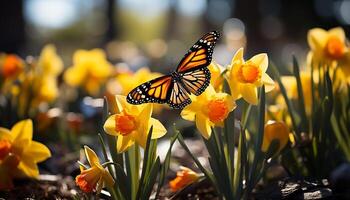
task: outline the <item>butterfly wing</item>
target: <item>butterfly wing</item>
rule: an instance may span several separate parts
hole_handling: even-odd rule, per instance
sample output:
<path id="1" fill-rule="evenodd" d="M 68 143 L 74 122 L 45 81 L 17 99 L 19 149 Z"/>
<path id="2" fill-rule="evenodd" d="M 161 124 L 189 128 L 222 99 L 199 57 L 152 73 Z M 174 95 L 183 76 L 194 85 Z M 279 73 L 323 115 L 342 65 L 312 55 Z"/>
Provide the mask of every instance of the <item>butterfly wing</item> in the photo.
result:
<path id="1" fill-rule="evenodd" d="M 181 81 L 188 92 L 189 92 L 198 96 L 199 95 L 204 92 L 207 87 L 209 86 L 210 82 L 211 75 L 209 69 L 205 67 L 191 71 L 185 72 L 182 74 L 182 78 Z"/>
<path id="2" fill-rule="evenodd" d="M 172 89 L 167 103 L 169 104 L 171 108 L 178 109 L 182 109 L 186 106 L 191 103 L 191 101 L 187 92 L 183 87 L 182 84 L 176 81 L 173 81 L 173 89 Z"/>
<path id="3" fill-rule="evenodd" d="M 192 46 L 181 61 L 174 73 L 180 75 L 181 79 L 173 79 L 172 75 L 163 76 L 142 84 L 131 91 L 127 96 L 127 101 L 132 104 L 153 103 L 168 103 L 173 109 L 181 109 L 192 102 L 189 97 L 190 92 L 196 95 L 200 95 L 206 89 L 210 82 L 210 72 L 206 67 L 210 64 L 212 57 L 213 49 L 219 36 L 216 30 L 205 35 Z"/>
<path id="4" fill-rule="evenodd" d="M 132 104 L 153 103 L 167 103 L 168 101 L 168 97 L 172 91 L 173 87 L 172 77 L 169 75 L 165 75 L 142 84 L 132 90 L 127 96 L 127 101 Z"/>
<path id="5" fill-rule="evenodd" d="M 177 72 L 182 73 L 189 71 L 194 70 L 205 67 L 209 65 L 212 59 L 212 57 L 213 49 L 219 37 L 219 33 L 215 31 L 213 31 L 208 33 L 202 37 L 193 45 L 180 62 L 176 70 Z"/>

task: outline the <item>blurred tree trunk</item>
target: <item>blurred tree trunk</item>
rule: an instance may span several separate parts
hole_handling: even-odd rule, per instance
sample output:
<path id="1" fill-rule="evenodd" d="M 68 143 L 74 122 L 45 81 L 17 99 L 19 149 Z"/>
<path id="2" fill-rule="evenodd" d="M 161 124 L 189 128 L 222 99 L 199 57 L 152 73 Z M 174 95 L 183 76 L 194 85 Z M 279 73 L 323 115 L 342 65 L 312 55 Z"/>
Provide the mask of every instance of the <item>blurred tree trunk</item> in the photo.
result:
<path id="1" fill-rule="evenodd" d="M 232 13 L 231 11 L 232 17 L 234 17 L 240 19 L 245 24 L 245 28 L 247 39 L 247 48 L 248 52 L 246 53 L 250 54 L 250 52 L 266 51 L 266 44 L 264 44 L 265 39 L 263 38 L 262 37 L 260 29 L 260 24 L 262 17 L 259 10 L 259 3 L 255 0 L 240 0 L 233 4 L 232 5 Z"/>
<path id="2" fill-rule="evenodd" d="M 118 35 L 116 27 L 116 21 L 115 23 L 116 13 L 117 8 L 116 5 L 117 5 L 116 0 L 107 0 L 106 5 L 106 12 L 107 24 L 107 28 L 104 39 L 104 43 L 106 43 L 118 37 Z"/>
<path id="3" fill-rule="evenodd" d="M 19 53 L 20 49 L 23 45 L 25 41 L 25 24 L 23 14 L 23 4 L 22 0 L 13 0 L 9 1 L 0 1 L 0 51 L 10 53 Z"/>
<path id="4" fill-rule="evenodd" d="M 176 35 L 177 31 L 176 32 L 177 26 L 176 28 L 177 20 L 177 13 L 175 8 L 176 6 L 177 0 L 170 0 L 170 4 L 167 18 L 168 18 L 167 28 L 165 38 L 167 40 L 169 40 L 175 37 L 173 36 Z"/>

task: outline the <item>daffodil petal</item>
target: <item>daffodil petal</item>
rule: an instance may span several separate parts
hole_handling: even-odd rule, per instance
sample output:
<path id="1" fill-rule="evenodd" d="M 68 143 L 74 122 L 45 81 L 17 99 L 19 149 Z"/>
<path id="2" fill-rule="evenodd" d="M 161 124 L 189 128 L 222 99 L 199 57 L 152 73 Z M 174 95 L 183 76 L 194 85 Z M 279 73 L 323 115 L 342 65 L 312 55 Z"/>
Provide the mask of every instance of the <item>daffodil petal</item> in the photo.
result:
<path id="1" fill-rule="evenodd" d="M 223 95 L 224 101 L 225 101 L 229 111 L 231 111 L 236 108 L 237 105 L 236 105 L 235 101 L 232 97 L 232 96 L 225 93 L 221 93 L 221 94 L 219 93 L 218 95 L 224 94 L 226 95 Z"/>
<path id="2" fill-rule="evenodd" d="M 213 86 L 210 84 L 206 89 L 204 93 L 207 97 L 209 97 L 216 94 L 216 92 Z"/>
<path id="3" fill-rule="evenodd" d="M 293 96 L 293 92 L 295 88 L 294 88 L 296 84 L 296 80 L 294 76 L 282 76 L 281 79 L 282 83 L 286 90 L 289 97 L 292 97 Z"/>
<path id="4" fill-rule="evenodd" d="M 13 140 L 13 142 L 17 141 L 17 143 L 21 142 L 28 143 L 32 140 L 33 129 L 33 125 L 32 120 L 28 119 L 27 120 L 23 120 L 17 123 L 12 127 L 11 132 Z"/>
<path id="5" fill-rule="evenodd" d="M 265 86 L 265 92 L 269 92 L 275 88 L 275 83 L 274 81 L 268 74 L 264 73 L 262 77 L 262 80 Z"/>
<path id="6" fill-rule="evenodd" d="M 246 62 L 251 62 L 255 64 L 255 65 L 260 67 L 262 73 L 265 73 L 268 67 L 268 57 L 266 53 L 262 53 L 258 54 L 254 56 Z"/>
<path id="7" fill-rule="evenodd" d="M 150 119 L 152 114 L 153 106 L 152 104 L 145 104 L 144 108 L 143 109 L 139 115 L 139 119 L 140 119 L 145 122 L 148 122 Z"/>
<path id="8" fill-rule="evenodd" d="M 199 131 L 205 139 L 209 139 L 209 138 L 211 134 L 211 125 L 209 119 L 208 119 L 202 114 L 197 114 L 196 117 L 196 125 Z"/>
<path id="9" fill-rule="evenodd" d="M 316 28 L 309 30 L 307 37 L 308 43 L 312 50 L 318 50 L 323 49 L 327 42 L 328 36 L 328 32 L 323 29 L 319 28 Z"/>
<path id="10" fill-rule="evenodd" d="M 195 113 L 194 108 L 193 110 L 191 105 L 194 103 L 191 104 L 187 106 L 182 110 L 180 114 L 183 119 L 190 121 L 194 121 L 195 119 L 196 111 Z"/>
<path id="11" fill-rule="evenodd" d="M 345 42 L 346 38 L 344 30 L 340 27 L 336 27 L 334 28 L 333 28 L 328 31 L 329 35 L 335 36 L 341 40 L 343 42 Z"/>
<path id="12" fill-rule="evenodd" d="M 75 52 L 73 56 L 73 61 L 74 63 L 78 63 L 85 62 L 87 57 L 88 57 L 87 55 L 88 51 L 80 49 L 76 51 Z"/>
<path id="13" fill-rule="evenodd" d="M 153 126 L 152 137 L 150 138 L 155 139 L 156 139 L 161 137 L 165 135 L 167 131 L 166 129 L 159 120 L 152 118 L 149 121 L 149 127 Z"/>
<path id="14" fill-rule="evenodd" d="M 247 102 L 251 104 L 256 105 L 258 104 L 257 89 L 251 84 L 242 84 L 240 89 L 242 96 Z"/>
<path id="15" fill-rule="evenodd" d="M 231 79 L 228 80 L 228 81 L 230 89 L 231 95 L 234 100 L 236 100 L 240 98 L 241 98 L 241 87 L 239 86 L 243 85 L 237 81 L 233 78 Z"/>
<path id="16" fill-rule="evenodd" d="M 30 157 L 31 158 L 36 162 L 41 162 L 45 160 L 50 157 L 51 157 L 51 153 L 49 149 L 43 144 L 35 141 L 32 141 L 28 147 L 23 151 L 23 155 L 22 156 Z"/>
<path id="17" fill-rule="evenodd" d="M 243 48 L 240 48 L 235 54 L 232 59 L 231 64 L 232 65 L 236 62 L 238 62 L 236 61 L 242 62 L 244 61 L 243 54 L 244 51 Z"/>
<path id="18" fill-rule="evenodd" d="M 141 110 L 143 110 L 146 105 L 147 104 L 135 105 L 129 104 L 126 100 L 126 96 L 120 95 L 115 95 L 116 99 L 118 110 L 121 111 L 125 109 L 128 113 L 135 115 L 139 114 Z"/>
<path id="19" fill-rule="evenodd" d="M 78 86 L 82 84 L 85 77 L 86 77 L 86 73 L 87 73 L 85 68 L 84 67 L 72 66 L 65 71 L 64 75 L 64 79 L 67 84 L 71 86 Z"/>
<path id="20" fill-rule="evenodd" d="M 134 144 L 134 141 L 130 133 L 129 135 L 123 136 L 118 136 L 117 139 L 117 152 L 120 153 L 121 153 L 128 149 L 128 147 L 129 147 Z"/>
<path id="21" fill-rule="evenodd" d="M 5 128 L 0 127 L 0 139 L 12 140 L 11 139 L 11 131 Z"/>
<path id="22" fill-rule="evenodd" d="M 97 165 L 101 165 L 99 164 L 100 162 L 100 161 L 98 157 L 94 151 L 86 145 L 84 147 L 85 154 L 88 161 L 91 167 Z"/>
<path id="23" fill-rule="evenodd" d="M 139 127 L 135 134 L 135 139 L 139 145 L 141 145 L 144 149 L 146 144 L 147 139 L 147 135 L 149 131 L 150 128 L 149 124 L 150 121 L 153 108 L 152 104 L 146 104 L 143 109 L 139 115 L 139 119 L 140 123 Z"/>
<path id="24" fill-rule="evenodd" d="M 99 176 L 99 179 L 96 185 L 97 186 L 96 189 L 96 193 L 99 194 L 100 194 L 101 191 L 104 186 L 103 177 L 102 175 L 100 178 Z"/>
<path id="25" fill-rule="evenodd" d="M 116 130 L 116 124 L 115 120 L 116 114 L 109 116 L 105 122 L 103 127 L 106 133 L 112 135 L 116 136 L 119 135 L 117 131 Z"/>
<path id="26" fill-rule="evenodd" d="M 103 176 L 104 181 L 108 187 L 113 187 L 113 186 L 115 182 L 113 178 L 110 173 L 106 170 L 105 169 Z"/>
<path id="27" fill-rule="evenodd" d="M 39 173 L 39 170 L 37 165 L 34 161 L 29 159 L 30 158 L 22 158 L 21 161 L 18 166 L 18 169 L 26 175 L 26 176 L 34 178 L 38 177 Z"/>

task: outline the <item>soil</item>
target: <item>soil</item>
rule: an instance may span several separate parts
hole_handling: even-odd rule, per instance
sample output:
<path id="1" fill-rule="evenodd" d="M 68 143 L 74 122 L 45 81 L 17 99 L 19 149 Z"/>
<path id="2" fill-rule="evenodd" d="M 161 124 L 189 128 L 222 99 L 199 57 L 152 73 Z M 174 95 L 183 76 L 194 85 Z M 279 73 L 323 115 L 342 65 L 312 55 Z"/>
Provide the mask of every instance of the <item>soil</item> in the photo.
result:
<path id="1" fill-rule="evenodd" d="M 65 177 L 53 175 L 41 175 L 37 180 L 33 179 L 19 179 L 14 181 L 15 188 L 10 191 L 0 191 L 0 198 L 11 200 L 20 199 L 87 199 L 85 195 L 81 192 L 79 190 L 76 186 L 73 178 L 69 176 Z"/>

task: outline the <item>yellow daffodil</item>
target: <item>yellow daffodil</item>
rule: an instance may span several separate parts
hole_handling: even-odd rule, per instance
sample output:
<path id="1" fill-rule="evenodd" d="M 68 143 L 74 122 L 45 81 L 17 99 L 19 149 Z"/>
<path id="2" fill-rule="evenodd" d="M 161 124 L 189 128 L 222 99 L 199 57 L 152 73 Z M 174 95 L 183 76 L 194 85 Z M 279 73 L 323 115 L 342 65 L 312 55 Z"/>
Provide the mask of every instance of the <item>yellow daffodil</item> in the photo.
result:
<path id="1" fill-rule="evenodd" d="M 66 71 L 64 75 L 64 79 L 66 83 L 72 86 L 76 87 L 80 86 L 84 88 L 90 95 L 97 95 L 102 85 L 107 79 L 111 74 L 113 69 L 111 64 L 106 60 L 106 56 L 105 52 L 101 49 L 94 49 L 89 51 L 83 50 L 78 50 L 74 53 L 73 60 L 73 66 Z"/>
<path id="2" fill-rule="evenodd" d="M 121 94 L 126 96 L 130 91 L 139 85 L 143 83 L 158 77 L 162 76 L 162 74 L 160 73 L 155 72 L 151 72 L 149 68 L 145 67 L 142 67 L 134 73 L 130 72 L 126 72 L 122 73 L 117 76 L 116 81 L 121 90 L 119 94 Z M 153 104 L 153 111 L 156 115 L 157 114 L 161 112 L 165 106 L 161 104 Z"/>
<path id="3" fill-rule="evenodd" d="M 37 163 L 45 160 L 51 156 L 49 149 L 44 145 L 38 142 L 32 140 L 33 130 L 33 126 L 32 121 L 28 119 L 19 122 L 14 125 L 11 130 L 4 128 L 0 128 L 0 165 L 4 164 L 4 160 L 8 159 L 8 156 L 18 159 L 18 163 L 15 168 L 12 168 L 13 171 L 18 170 L 19 172 L 15 174 L 18 176 L 23 175 L 29 177 L 37 177 L 39 174 Z M 11 163 L 15 163 L 13 160 Z"/>
<path id="4" fill-rule="evenodd" d="M 292 127 L 292 121 L 287 109 L 287 107 L 282 96 L 278 96 L 277 104 L 268 106 L 267 109 L 266 115 L 265 117 L 266 121 L 273 120 L 280 121 L 284 121 L 287 125 L 288 127 Z"/>
<path id="5" fill-rule="evenodd" d="M 118 75 L 117 78 L 116 78 L 121 87 L 121 94 L 126 96 L 130 91 L 139 85 L 152 79 L 162 76 L 162 74 L 160 73 L 155 72 L 151 72 L 149 68 L 145 67 L 141 68 L 134 73 L 126 72 Z"/>
<path id="6" fill-rule="evenodd" d="M 116 95 L 117 109 L 116 107 L 117 112 L 109 117 L 104 124 L 104 128 L 107 133 L 111 135 L 117 136 L 117 151 L 120 153 L 125 151 L 125 150 L 136 142 L 138 144 L 142 147 L 145 148 L 147 140 L 147 136 L 151 126 L 153 126 L 152 139 L 160 138 L 166 133 L 166 129 L 158 120 L 151 117 L 152 113 L 152 104 L 132 105 L 126 102 L 126 96 Z"/>
<path id="7" fill-rule="evenodd" d="M 312 102 L 312 91 L 311 78 L 311 74 L 307 72 L 301 70 L 300 74 L 300 78 L 303 90 L 304 102 L 306 111 L 309 116 L 311 114 Z M 281 77 L 282 82 L 286 89 L 288 95 L 290 99 L 296 100 L 299 98 L 296 80 L 294 76 L 285 76 Z"/>
<path id="8" fill-rule="evenodd" d="M 57 76 L 62 72 L 63 68 L 63 62 L 61 58 L 57 55 L 55 46 L 51 44 L 47 44 L 42 50 L 37 64 L 38 65 L 37 67 L 41 70 L 43 75 L 48 76 Z"/>
<path id="9" fill-rule="evenodd" d="M 258 103 L 257 88 L 265 84 L 265 91 L 268 92 L 272 90 L 275 86 L 274 82 L 269 76 L 266 72 L 268 65 L 268 55 L 263 53 L 256 55 L 247 61 L 244 60 L 243 55 L 243 48 L 240 48 L 234 56 L 231 63 L 229 67 L 228 75 L 227 79 L 230 87 L 232 97 L 236 100 L 242 97 L 249 103 L 255 105 Z"/>
<path id="10" fill-rule="evenodd" d="M 207 139 L 211 136 L 212 129 L 210 129 L 216 125 L 222 125 L 223 121 L 227 118 L 228 114 L 234 109 L 235 109 L 236 105 L 233 98 L 229 94 L 225 93 L 218 93 L 214 90 L 213 86 L 209 85 L 205 92 L 198 96 L 191 95 L 192 103 L 183 109 L 181 113 L 182 118 L 191 121 L 195 121 L 198 129 L 202 136 Z"/>
<path id="11" fill-rule="evenodd" d="M 181 170 L 177 172 L 176 178 L 170 181 L 169 184 L 170 187 L 173 192 L 175 192 L 196 181 L 200 178 L 200 175 L 195 172 L 192 170 L 186 167 L 181 166 L 180 168 Z"/>
<path id="12" fill-rule="evenodd" d="M 84 167 L 81 167 L 81 173 L 76 178 L 76 183 L 80 188 L 83 191 L 87 193 L 94 192 L 100 193 L 100 192 L 105 185 L 111 188 L 114 184 L 114 180 L 110 173 L 100 164 L 100 161 L 98 157 L 94 151 L 87 146 L 84 146 L 85 154 L 91 168 L 87 169 L 84 169 Z"/>
<path id="13" fill-rule="evenodd" d="M 26 111 L 30 112 L 37 108 L 41 103 L 50 103 L 57 99 L 59 92 L 58 86 L 57 79 L 61 72 L 63 68 L 63 63 L 60 57 L 56 53 L 56 48 L 52 45 L 46 45 L 43 49 L 41 53 L 37 63 L 32 66 L 24 73 L 22 73 L 18 78 L 18 82 L 19 92 L 17 93 L 19 101 L 18 104 L 19 115 L 24 117 Z"/>
<path id="14" fill-rule="evenodd" d="M 59 90 L 57 85 L 57 81 L 56 77 L 49 76 L 45 76 L 40 78 L 38 77 L 37 76 L 38 79 L 34 82 L 41 85 L 36 85 L 35 91 L 35 95 L 33 99 L 32 105 L 33 107 L 37 107 L 40 103 L 45 102 L 49 102 L 47 103 L 53 102 L 57 98 L 59 94 Z"/>
<path id="15" fill-rule="evenodd" d="M 349 46 L 347 45 L 345 32 L 341 27 L 337 27 L 331 29 L 327 31 L 320 28 L 316 28 L 309 30 L 307 38 L 308 38 L 308 42 L 311 49 L 307 56 L 307 60 L 309 65 L 314 64 L 314 66 L 319 67 L 319 66 L 324 67 L 328 66 L 333 68 L 337 67 L 341 70 L 345 77 L 342 78 L 343 82 L 345 80 L 350 83 L 350 55 Z"/>
<path id="16" fill-rule="evenodd" d="M 338 27 L 329 30 L 329 31 L 319 28 L 314 28 L 309 31 L 307 37 L 309 45 L 311 49 L 308 56 L 312 58 L 312 60 L 316 65 L 321 64 L 331 64 L 332 61 L 337 61 L 343 58 L 345 54 L 349 52 L 346 42 L 346 38 L 345 33 L 343 29 Z"/>
<path id="17" fill-rule="evenodd" d="M 223 76 L 220 74 L 224 71 L 224 67 L 223 67 L 215 62 L 213 61 L 208 67 L 211 73 L 211 78 L 210 83 L 214 88 L 218 92 L 223 90 L 223 86 L 224 80 Z"/>
<path id="18" fill-rule="evenodd" d="M 33 79 L 31 85 L 33 86 L 34 100 L 33 98 L 32 106 L 36 107 L 39 103 L 44 102 L 52 102 L 58 97 L 58 93 L 57 78 L 63 69 L 63 62 L 61 58 L 57 55 L 56 51 L 55 46 L 51 45 L 46 45 L 43 49 L 40 55 L 37 65 L 34 70 Z"/>
<path id="19" fill-rule="evenodd" d="M 270 146 L 273 141 L 278 141 L 278 148 L 277 152 L 279 152 L 285 147 L 289 140 L 289 131 L 287 126 L 284 122 L 280 122 L 271 120 L 266 123 L 264 131 L 264 136 L 263 140 L 262 149 L 263 152 L 267 152 L 268 151 Z"/>

